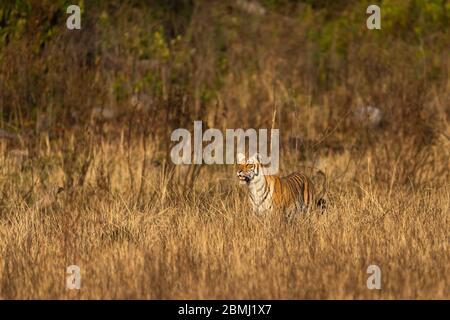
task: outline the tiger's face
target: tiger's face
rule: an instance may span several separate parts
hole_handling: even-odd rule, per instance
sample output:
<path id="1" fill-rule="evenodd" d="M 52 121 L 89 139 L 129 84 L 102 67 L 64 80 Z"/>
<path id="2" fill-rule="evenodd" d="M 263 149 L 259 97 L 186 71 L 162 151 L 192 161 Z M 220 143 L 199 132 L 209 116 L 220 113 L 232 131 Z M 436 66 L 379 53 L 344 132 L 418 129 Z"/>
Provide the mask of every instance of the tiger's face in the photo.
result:
<path id="1" fill-rule="evenodd" d="M 259 163 L 254 159 L 250 159 L 243 163 L 239 164 L 238 167 L 237 176 L 242 184 L 248 184 L 254 180 L 259 174 Z"/>

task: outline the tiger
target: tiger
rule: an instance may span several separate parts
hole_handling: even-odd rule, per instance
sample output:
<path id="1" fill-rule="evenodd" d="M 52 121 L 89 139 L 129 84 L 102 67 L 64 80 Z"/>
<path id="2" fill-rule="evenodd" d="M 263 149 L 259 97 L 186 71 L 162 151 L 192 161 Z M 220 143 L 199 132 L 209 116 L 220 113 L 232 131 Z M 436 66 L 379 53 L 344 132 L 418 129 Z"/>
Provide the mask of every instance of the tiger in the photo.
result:
<path id="1" fill-rule="evenodd" d="M 303 173 L 299 172 L 295 172 L 283 177 L 275 175 L 264 175 L 263 170 L 259 156 L 255 155 L 246 161 L 242 161 L 238 166 L 237 176 L 241 184 L 248 186 L 250 200 L 254 213 L 260 215 L 268 212 L 275 211 L 282 212 L 289 221 L 295 214 L 301 212 L 306 213 L 317 208 L 325 209 L 326 176 L 322 171 L 318 170 L 314 178 L 322 180 L 320 192 L 317 192 L 316 187 L 311 179 Z"/>

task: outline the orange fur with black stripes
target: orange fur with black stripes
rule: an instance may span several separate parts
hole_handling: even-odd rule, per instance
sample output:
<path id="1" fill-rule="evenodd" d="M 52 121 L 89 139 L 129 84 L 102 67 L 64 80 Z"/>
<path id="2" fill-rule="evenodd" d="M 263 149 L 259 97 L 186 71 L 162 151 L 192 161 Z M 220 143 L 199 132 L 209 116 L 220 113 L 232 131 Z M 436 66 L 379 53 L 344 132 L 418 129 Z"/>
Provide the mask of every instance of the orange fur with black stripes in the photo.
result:
<path id="1" fill-rule="evenodd" d="M 326 178 L 323 172 L 319 171 L 315 175 L 322 178 L 322 184 L 320 192 L 309 177 L 302 173 L 296 172 L 284 177 L 280 177 L 275 175 L 263 175 L 263 169 L 257 156 L 255 156 L 244 163 L 240 164 L 237 173 L 238 177 L 242 183 L 248 186 L 249 190 L 250 199 L 254 212 L 259 214 L 274 210 L 284 212 L 288 218 L 298 212 L 307 212 L 319 206 L 323 206 L 324 202 L 325 189 Z"/>

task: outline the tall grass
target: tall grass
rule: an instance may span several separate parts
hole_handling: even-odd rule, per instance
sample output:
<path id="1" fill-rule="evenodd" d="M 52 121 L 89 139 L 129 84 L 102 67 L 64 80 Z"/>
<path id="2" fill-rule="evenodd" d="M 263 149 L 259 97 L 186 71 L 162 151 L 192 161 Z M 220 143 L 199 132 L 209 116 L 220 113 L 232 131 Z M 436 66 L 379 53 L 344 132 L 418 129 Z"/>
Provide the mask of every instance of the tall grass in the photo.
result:
<path id="1" fill-rule="evenodd" d="M 17 159 L 1 158 L 2 195 L 1 200 L 0 249 L 2 260 L 0 271 L 0 296 L 5 299 L 22 298 L 94 299 L 103 298 L 165 299 L 222 298 L 298 299 L 373 298 L 448 298 L 450 252 L 448 242 L 450 191 L 448 186 L 406 190 L 400 189 L 388 190 L 373 182 L 364 184 L 345 178 L 331 181 L 328 193 L 328 208 L 324 214 L 301 215 L 289 224 L 277 214 L 263 218 L 253 215 L 248 205 L 245 187 L 239 186 L 233 168 L 202 171 L 191 193 L 181 192 L 167 180 L 164 168 L 150 165 L 144 183 L 144 192 L 140 199 L 130 185 L 129 172 L 141 172 L 143 148 L 133 149 L 135 167 L 129 169 L 125 146 L 105 144 L 94 155 L 83 186 L 60 192 L 48 187 L 61 185 L 65 178 L 60 166 L 47 164 L 39 174 L 49 176 L 49 185 L 42 185 L 32 173 L 35 163 L 22 170 Z M 66 290 L 66 267 L 74 264 L 81 268 L 81 291 Z M 367 267 L 373 263 L 381 268 L 382 290 L 367 290 Z M 347 159 L 330 157 L 327 173 L 343 170 L 347 165 Z M 106 162 L 111 164 L 111 175 L 107 179 L 101 174 Z M 57 163 L 64 157 L 62 151 L 53 151 L 51 160 Z"/>

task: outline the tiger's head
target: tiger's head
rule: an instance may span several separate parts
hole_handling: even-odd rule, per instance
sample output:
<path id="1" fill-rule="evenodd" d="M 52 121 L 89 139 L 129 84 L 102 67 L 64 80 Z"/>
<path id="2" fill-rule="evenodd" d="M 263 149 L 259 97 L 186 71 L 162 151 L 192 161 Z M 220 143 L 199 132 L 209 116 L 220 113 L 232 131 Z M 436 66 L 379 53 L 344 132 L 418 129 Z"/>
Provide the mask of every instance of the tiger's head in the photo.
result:
<path id="1" fill-rule="evenodd" d="M 239 179 L 241 184 L 249 184 L 256 178 L 258 178 L 261 172 L 261 165 L 260 160 L 258 154 L 246 160 L 244 155 L 240 154 L 238 156 L 238 167 L 237 176 Z"/>

